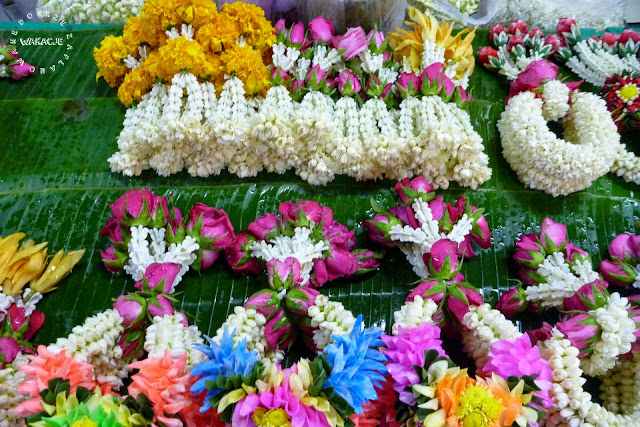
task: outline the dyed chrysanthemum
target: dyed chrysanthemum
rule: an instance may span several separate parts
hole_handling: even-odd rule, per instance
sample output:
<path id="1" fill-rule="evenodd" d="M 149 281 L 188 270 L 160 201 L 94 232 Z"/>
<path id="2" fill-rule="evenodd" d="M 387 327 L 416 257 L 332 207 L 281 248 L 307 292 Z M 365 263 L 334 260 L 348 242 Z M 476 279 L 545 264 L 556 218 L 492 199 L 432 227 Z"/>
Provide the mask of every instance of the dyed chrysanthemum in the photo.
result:
<path id="1" fill-rule="evenodd" d="M 94 48 L 94 57 L 99 71 L 96 75 L 96 80 L 102 77 L 112 87 L 118 87 L 122 82 L 128 69 L 123 60 L 137 51 L 137 46 L 133 47 L 128 47 L 124 42 L 123 37 L 107 36 L 101 42 L 99 47 Z"/>
<path id="2" fill-rule="evenodd" d="M 264 63 L 260 52 L 247 44 L 243 46 L 235 44 L 229 49 L 224 50 L 220 56 L 221 61 L 224 65 L 226 74 L 236 76 L 243 82 L 246 95 L 265 95 L 270 86 L 269 73 Z"/>
<path id="3" fill-rule="evenodd" d="M 396 421 L 396 413 L 395 405 L 397 398 L 393 388 L 393 378 L 389 375 L 385 375 L 385 380 L 377 390 L 378 398 L 363 405 L 363 414 L 351 414 L 349 418 L 355 425 L 355 427 L 401 427 L 405 422 Z"/>
<path id="4" fill-rule="evenodd" d="M 389 41 L 394 50 L 395 59 L 401 62 L 407 57 L 413 71 L 419 71 L 422 66 L 422 55 L 428 42 L 434 43 L 436 47 L 444 50 L 444 60 L 445 66 L 457 64 L 454 79 L 461 79 L 468 71 L 469 75 L 474 71 L 475 60 L 471 44 L 475 36 L 475 30 L 470 28 L 465 29 L 459 32 L 453 37 L 452 32 L 455 24 L 443 21 L 439 24 L 436 18 L 428 14 L 423 14 L 415 8 L 409 6 L 409 17 L 413 22 L 405 22 L 413 31 L 397 29 L 398 32 L 389 34 Z"/>
<path id="5" fill-rule="evenodd" d="M 382 339 L 388 348 L 382 351 L 389 360 L 387 368 L 393 379 L 393 387 L 399 395 L 399 400 L 409 405 L 416 403 L 412 391 L 405 391 L 405 387 L 420 383 L 420 379 L 413 366 L 423 367 L 425 360 L 425 351 L 434 350 L 441 356 L 447 357 L 441 346 L 440 329 L 429 322 L 408 331 L 400 327 L 397 336 L 383 336 Z"/>
<path id="6" fill-rule="evenodd" d="M 616 124 L 621 131 L 632 127 L 636 127 L 640 126 L 640 77 L 634 78 L 630 76 L 622 76 L 614 75 L 606 79 L 602 94 L 606 101 L 607 107 L 611 113 Z"/>
<path id="7" fill-rule="evenodd" d="M 66 351 L 62 351 L 56 354 L 51 353 L 46 346 L 38 346 L 37 355 L 29 356 L 30 362 L 20 366 L 20 370 L 27 375 L 26 379 L 19 387 L 19 393 L 31 395 L 31 399 L 22 402 L 14 411 L 16 415 L 26 416 L 41 412 L 43 410 L 41 405 L 42 399 L 40 392 L 46 389 L 50 381 L 57 378 L 69 381 L 70 393 L 74 393 L 77 387 L 82 387 L 92 390 L 98 386 L 93 370 L 93 365 L 76 361 L 73 356 L 68 356 Z M 111 388 L 107 385 L 102 385 L 102 393 L 108 393 Z"/>
<path id="8" fill-rule="evenodd" d="M 377 397 L 376 389 L 384 379 L 383 375 L 387 373 L 387 368 L 381 363 L 387 359 L 377 348 L 385 344 L 380 338 L 382 331 L 378 328 L 364 328 L 361 316 L 358 316 L 350 335 L 333 336 L 334 343 L 328 345 L 324 352 L 332 368 L 330 374 L 323 384 L 323 388 L 333 387 L 336 394 L 347 401 L 357 414 L 362 412 L 362 404 Z"/>
<path id="9" fill-rule="evenodd" d="M 211 399 L 226 391 L 210 384 L 216 384 L 216 380 L 220 377 L 248 377 L 253 373 L 260 358 L 258 352 L 254 350 L 248 351 L 246 347 L 246 340 L 243 340 L 234 347 L 233 342 L 233 338 L 235 331 L 230 332 L 225 328 L 220 344 L 207 337 L 210 344 L 209 346 L 199 345 L 196 348 L 204 353 L 210 359 L 199 364 L 191 371 L 191 375 L 200 378 L 192 385 L 191 390 L 195 396 L 206 392 L 205 398 L 201 411 L 205 411 L 211 408 Z M 210 382 L 209 388 L 206 382 Z"/>

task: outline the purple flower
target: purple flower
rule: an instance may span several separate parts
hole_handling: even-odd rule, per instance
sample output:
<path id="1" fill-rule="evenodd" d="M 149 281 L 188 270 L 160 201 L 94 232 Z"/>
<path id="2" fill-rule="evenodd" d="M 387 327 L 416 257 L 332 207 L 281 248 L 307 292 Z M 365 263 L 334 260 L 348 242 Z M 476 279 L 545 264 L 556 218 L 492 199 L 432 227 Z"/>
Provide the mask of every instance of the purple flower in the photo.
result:
<path id="1" fill-rule="evenodd" d="M 584 285 L 572 296 L 563 300 L 563 308 L 568 311 L 587 311 L 596 309 L 602 307 L 606 304 L 609 294 L 607 290 L 608 283 L 602 279 L 598 279 L 593 282 Z"/>
<path id="2" fill-rule="evenodd" d="M 590 345 L 595 339 L 599 331 L 596 319 L 588 314 L 579 314 L 571 317 L 565 317 L 565 320 L 556 324 L 555 327 L 576 347 L 580 350 L 579 358 L 588 355 Z"/>
<path id="3" fill-rule="evenodd" d="M 440 239 L 432 245 L 430 252 L 423 254 L 423 261 L 428 268 L 430 273 L 436 278 L 449 279 L 455 276 L 458 272 L 461 266 L 458 256 L 458 244 L 448 239 Z"/>
<path id="4" fill-rule="evenodd" d="M 166 197 L 156 195 L 148 189 L 142 190 L 131 190 L 127 191 L 113 203 L 110 206 L 115 217 L 127 226 L 135 226 L 139 225 L 155 227 L 164 227 L 169 219 L 169 211 Z"/>
<path id="5" fill-rule="evenodd" d="M 510 319 L 514 317 L 518 314 L 526 310 L 527 306 L 526 296 L 525 296 L 523 287 L 521 285 L 505 292 L 500 295 L 496 308 L 498 310 L 508 318 Z"/>
<path id="6" fill-rule="evenodd" d="M 173 315 L 175 312 L 173 308 L 172 303 L 166 296 L 160 295 L 156 295 L 149 300 L 148 307 L 148 311 L 151 317 L 159 316 L 162 317 L 169 315 Z"/>
<path id="7" fill-rule="evenodd" d="M 353 96 L 357 94 L 361 91 L 362 87 L 359 79 L 356 74 L 349 69 L 344 69 L 337 77 L 338 84 L 338 88 L 341 94 L 347 96 Z"/>
<path id="8" fill-rule="evenodd" d="M 416 198 L 422 198 L 424 202 L 430 202 L 435 196 L 433 186 L 425 180 L 423 176 L 419 176 L 410 180 L 407 178 L 396 183 L 394 188 L 401 200 L 405 204 L 412 204 Z"/>
<path id="9" fill-rule="evenodd" d="M 564 249 L 568 243 L 566 226 L 563 224 L 555 222 L 547 217 L 542 221 L 540 235 L 540 241 L 542 246 L 548 254 L 560 251 Z"/>
<path id="10" fill-rule="evenodd" d="M 396 242 L 391 240 L 390 235 L 390 229 L 396 225 L 402 225 L 401 221 L 396 216 L 389 214 L 377 214 L 370 220 L 366 220 L 363 226 L 369 230 L 369 237 L 372 241 L 380 243 L 386 246 L 395 246 Z"/>
<path id="11" fill-rule="evenodd" d="M 247 231 L 242 230 L 238 233 L 233 243 L 225 251 L 226 260 L 230 267 L 237 273 L 248 275 L 256 275 L 260 273 L 261 268 L 257 260 L 250 255 L 247 248 L 249 246 L 257 239 Z"/>
<path id="12" fill-rule="evenodd" d="M 300 276 L 300 263 L 296 258 L 288 257 L 285 261 L 281 261 L 274 258 L 267 262 L 266 266 L 269 277 L 269 286 L 273 289 L 278 291 L 282 289 L 287 289 L 298 285 L 302 283 L 302 279 Z"/>
<path id="13" fill-rule="evenodd" d="M 449 286 L 446 302 L 448 310 L 457 320 L 461 324 L 465 314 L 469 311 L 469 306 L 479 306 L 483 304 L 483 298 L 476 290 L 469 285 L 461 284 L 457 284 Z"/>
<path id="14" fill-rule="evenodd" d="M 280 226 L 280 216 L 270 213 L 266 213 L 260 217 L 255 221 L 249 224 L 248 231 L 259 240 L 268 240 L 274 234 L 278 233 Z"/>
<path id="15" fill-rule="evenodd" d="M 117 298 L 114 304 L 114 308 L 120 315 L 123 319 L 123 324 L 126 326 L 132 326 L 137 324 L 144 319 L 147 311 L 147 303 L 145 299 L 135 294 L 131 294 L 127 295 L 122 295 Z"/>
<path id="16" fill-rule="evenodd" d="M 174 283 L 179 272 L 182 266 L 176 263 L 151 263 L 146 270 L 144 279 L 139 281 L 134 285 L 136 289 L 143 290 L 145 284 L 151 289 L 159 293 L 170 294 L 174 286 Z"/>
<path id="17" fill-rule="evenodd" d="M 640 237 L 627 233 L 622 233 L 612 240 L 609 246 L 609 254 L 617 259 L 626 263 L 637 263 L 639 259 L 638 255 L 640 252 Z"/>
<path id="18" fill-rule="evenodd" d="M 369 43 L 365 31 L 360 27 L 353 27 L 348 29 L 346 33 L 339 39 L 337 46 L 338 49 L 344 50 L 345 51 L 341 54 L 346 61 L 355 57 L 366 49 Z"/>
<path id="19" fill-rule="evenodd" d="M 420 379 L 413 366 L 423 367 L 424 363 L 424 353 L 429 350 L 436 350 L 440 356 L 448 357 L 441 346 L 440 333 L 440 328 L 430 324 L 426 323 L 408 331 L 400 327 L 397 336 L 382 335 L 382 339 L 388 348 L 382 352 L 389 358 L 387 368 L 394 381 L 393 388 L 399 395 L 399 400 L 409 405 L 415 404 L 415 399 L 412 392 L 404 389 L 420 382 Z"/>
<path id="20" fill-rule="evenodd" d="M 604 260 L 600 265 L 600 272 L 604 279 L 608 282 L 615 285 L 625 287 L 632 283 L 636 280 L 637 272 L 633 267 L 621 261 L 616 261 Z"/>
<path id="21" fill-rule="evenodd" d="M 321 41 L 324 43 L 331 43 L 334 33 L 334 27 L 331 19 L 325 18 L 320 16 L 313 19 L 309 24 L 309 30 L 312 38 L 317 41 Z"/>
<path id="22" fill-rule="evenodd" d="M 4 369 L 5 365 L 12 363 L 21 350 L 20 346 L 18 342 L 15 338 L 11 337 L 0 337 L 0 369 Z"/>
<path id="23" fill-rule="evenodd" d="M 415 73 L 407 73 L 405 72 L 400 75 L 396 81 L 396 85 L 402 98 L 405 99 L 410 96 L 415 96 L 418 91 L 419 91 L 421 83 L 420 77 Z"/>

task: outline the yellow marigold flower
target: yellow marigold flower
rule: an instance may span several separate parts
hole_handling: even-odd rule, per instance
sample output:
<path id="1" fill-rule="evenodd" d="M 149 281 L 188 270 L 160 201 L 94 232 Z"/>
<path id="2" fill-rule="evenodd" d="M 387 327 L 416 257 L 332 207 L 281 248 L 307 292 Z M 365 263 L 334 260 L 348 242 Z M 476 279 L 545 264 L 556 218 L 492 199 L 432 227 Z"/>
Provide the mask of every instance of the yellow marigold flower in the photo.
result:
<path id="1" fill-rule="evenodd" d="M 151 26 L 147 25 L 140 16 L 134 16 L 129 18 L 123 30 L 123 40 L 129 51 L 137 52 L 138 46 L 145 44 L 149 45 L 152 49 L 156 48 L 167 38 L 165 33 L 159 31 Z"/>
<path id="2" fill-rule="evenodd" d="M 224 73 L 225 69 L 220 58 L 220 55 L 207 53 L 206 55 L 206 61 L 203 69 L 202 76 L 212 83 L 216 84 L 217 81 L 223 81 L 224 77 Z"/>
<path id="3" fill-rule="evenodd" d="M 126 75 L 124 80 L 118 89 L 118 96 L 120 100 L 125 106 L 130 107 L 133 101 L 140 101 L 143 95 L 149 91 L 155 82 L 155 78 L 151 75 L 144 64 Z"/>
<path id="4" fill-rule="evenodd" d="M 246 42 L 253 47 L 263 53 L 267 51 L 276 41 L 275 30 L 269 21 L 265 19 L 264 10 L 258 6 L 241 2 L 227 3 L 223 6 L 223 13 L 231 17 L 241 29 L 241 33 L 246 37 Z"/>
<path id="5" fill-rule="evenodd" d="M 269 74 L 264 63 L 260 52 L 248 45 L 243 46 L 235 45 L 230 49 L 224 50 L 221 55 L 221 60 L 226 69 L 225 74 L 234 75 L 240 79 L 244 84 L 244 88 L 247 95 L 265 95 L 270 86 L 269 78 Z"/>
<path id="6" fill-rule="evenodd" d="M 187 70 L 191 73 L 197 76 L 205 76 L 207 68 L 207 59 L 202 45 L 196 41 L 188 40 L 184 36 L 170 40 L 156 51 L 158 55 L 157 60 L 147 58 L 143 64 L 153 78 L 159 78 L 167 81 L 172 79 L 175 74 Z"/>
<path id="7" fill-rule="evenodd" d="M 183 18 L 184 22 L 191 24 L 196 30 L 210 22 L 212 22 L 218 14 L 216 4 L 210 0 L 191 0 L 191 4 L 187 6 L 183 14 Z"/>
<path id="8" fill-rule="evenodd" d="M 182 17 L 186 16 L 185 11 L 191 3 L 191 0 L 147 0 L 141 10 L 140 16 L 144 25 L 152 29 L 161 37 L 168 28 L 175 26 L 180 26 L 184 22 Z"/>
<path id="9" fill-rule="evenodd" d="M 205 50 L 209 50 L 213 53 L 220 52 L 225 48 L 229 48 L 233 46 L 242 33 L 240 27 L 235 20 L 231 18 L 228 14 L 218 14 L 211 22 L 199 28 L 196 33 L 195 38 L 202 45 Z"/>
<path id="10" fill-rule="evenodd" d="M 131 51 L 124 42 L 122 37 L 108 36 L 102 40 L 99 48 L 94 48 L 94 58 L 97 64 L 99 70 L 96 76 L 96 81 L 102 76 L 111 87 L 116 87 L 121 84 L 125 75 L 129 70 L 126 66 L 123 61 L 129 54 L 135 53 L 135 48 Z"/>
<path id="11" fill-rule="evenodd" d="M 409 31 L 398 28 L 396 33 L 389 34 L 390 45 L 394 50 L 394 56 L 397 61 L 402 61 L 403 58 L 408 58 L 413 71 L 418 71 L 421 67 L 422 54 L 424 49 L 424 41 L 433 41 L 438 47 L 445 49 L 445 63 L 458 63 L 455 79 L 462 78 L 467 70 L 472 73 L 475 65 L 475 61 L 471 44 L 475 36 L 475 29 L 468 28 L 461 31 L 454 36 L 452 34 L 454 23 L 448 23 L 443 20 L 439 23 L 431 14 L 423 14 L 415 8 L 409 6 L 409 17 L 414 22 L 404 21 L 406 25 L 414 30 Z"/>

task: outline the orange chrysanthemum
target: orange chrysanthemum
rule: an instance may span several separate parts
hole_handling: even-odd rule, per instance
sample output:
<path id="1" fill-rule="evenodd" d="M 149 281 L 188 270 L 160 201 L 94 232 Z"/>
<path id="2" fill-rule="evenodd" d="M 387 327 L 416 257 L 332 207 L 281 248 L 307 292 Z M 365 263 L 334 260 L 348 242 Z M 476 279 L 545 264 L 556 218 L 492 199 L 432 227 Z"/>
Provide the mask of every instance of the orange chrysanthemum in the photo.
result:
<path id="1" fill-rule="evenodd" d="M 91 364 L 79 362 L 72 356 L 68 356 L 65 350 L 53 355 L 45 346 L 39 345 L 36 355 L 28 356 L 30 363 L 21 365 L 20 370 L 27 375 L 27 379 L 19 385 L 19 393 L 32 395 L 30 399 L 23 402 L 13 411 L 19 416 L 28 416 L 42 411 L 40 392 L 48 388 L 49 381 L 58 378 L 69 381 L 70 387 L 70 393 L 74 393 L 77 387 L 83 387 L 92 390 L 99 386 L 95 379 L 94 368 Z M 100 387 L 103 394 L 111 393 L 110 386 L 105 384 Z"/>

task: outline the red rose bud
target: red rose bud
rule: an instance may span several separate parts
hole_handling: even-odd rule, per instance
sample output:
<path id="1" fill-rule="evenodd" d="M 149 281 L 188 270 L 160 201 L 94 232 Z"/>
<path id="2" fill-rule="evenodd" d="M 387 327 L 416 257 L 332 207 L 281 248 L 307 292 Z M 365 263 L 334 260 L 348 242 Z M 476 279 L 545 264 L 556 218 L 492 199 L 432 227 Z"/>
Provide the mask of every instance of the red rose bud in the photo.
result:
<path id="1" fill-rule="evenodd" d="M 280 300 L 276 291 L 269 289 L 264 289 L 255 293 L 249 298 L 245 304 L 245 308 L 249 309 L 253 309 L 264 316 L 268 319 L 276 313 L 279 308 Z"/>
<path id="2" fill-rule="evenodd" d="M 255 221 L 249 224 L 248 231 L 259 240 L 268 240 L 275 235 L 279 234 L 280 228 L 280 216 L 270 213 L 266 213 L 260 217 Z"/>
<path id="3" fill-rule="evenodd" d="M 147 303 L 145 299 L 135 294 L 130 294 L 128 295 L 122 295 L 117 298 L 113 306 L 123 319 L 123 325 L 128 326 L 138 325 L 145 317 L 147 312 Z"/>
<path id="4" fill-rule="evenodd" d="M 565 40 L 566 44 L 572 45 L 579 41 L 581 34 L 576 22 L 574 18 L 561 18 L 556 28 L 557 34 Z"/>
<path id="5" fill-rule="evenodd" d="M 8 72 L 10 76 L 13 80 L 21 80 L 29 76 L 35 72 L 36 68 L 30 64 L 23 61 L 9 66 L 9 70 Z"/>
<path id="6" fill-rule="evenodd" d="M 4 369 L 6 365 L 12 363 L 21 351 L 20 345 L 16 339 L 12 337 L 0 337 L 0 369 Z"/>
<path id="7" fill-rule="evenodd" d="M 447 293 L 446 303 L 448 311 L 456 318 L 459 324 L 462 324 L 462 320 L 464 316 L 469 310 L 469 306 L 478 306 L 483 304 L 483 298 L 476 290 L 469 285 L 463 284 L 454 284 L 449 286 Z"/>
<path id="8" fill-rule="evenodd" d="M 520 313 L 526 310 L 528 305 L 523 287 L 520 284 L 518 287 L 508 290 L 500 295 L 496 308 L 498 310 L 508 318 L 511 319 Z"/>
<path id="9" fill-rule="evenodd" d="M 280 309 L 265 323 L 264 330 L 265 337 L 270 349 L 276 349 L 287 350 L 294 335 L 294 330 L 291 322 L 282 309 Z"/>
<path id="10" fill-rule="evenodd" d="M 144 291 L 153 291 L 157 293 L 170 294 L 177 283 L 174 284 L 177 276 L 180 271 L 182 266 L 176 263 L 152 263 L 147 268 L 145 272 L 145 277 L 134 285 L 135 288 Z"/>
<path id="11" fill-rule="evenodd" d="M 540 38 L 544 38 L 544 33 L 541 29 L 536 27 L 536 28 L 531 29 L 528 33 L 529 38 L 532 39 L 536 38 L 536 37 Z"/>
<path id="12" fill-rule="evenodd" d="M 113 246 L 111 246 L 105 251 L 100 251 L 101 258 L 107 270 L 113 273 L 119 273 L 121 272 L 129 257 L 128 252 L 124 252 L 117 249 Z"/>
<path id="13" fill-rule="evenodd" d="M 542 221 L 540 235 L 540 241 L 547 254 L 562 251 L 568 243 L 566 226 L 563 224 L 554 222 L 554 221 L 547 217 Z"/>
<path id="14" fill-rule="evenodd" d="M 488 68 L 498 68 L 499 61 L 498 51 L 493 48 L 489 46 L 486 46 L 479 49 L 478 57 L 481 64 Z"/>
<path id="15" fill-rule="evenodd" d="M 587 311 L 596 309 L 604 306 L 607 302 L 609 294 L 607 290 L 608 283 L 601 279 L 597 279 L 596 281 L 584 285 L 572 296 L 563 300 L 563 309 L 569 311 Z"/>
<path id="16" fill-rule="evenodd" d="M 572 344 L 580 350 L 579 358 L 587 355 L 591 352 L 590 345 L 595 339 L 599 331 L 599 328 L 595 318 L 587 314 L 579 314 L 574 316 L 565 317 L 562 322 L 557 323 L 555 326 Z"/>
<path id="17" fill-rule="evenodd" d="M 601 38 L 602 42 L 612 47 L 617 43 L 619 39 L 619 35 L 617 34 L 609 33 L 605 33 Z"/>
<path id="18" fill-rule="evenodd" d="M 366 249 L 362 249 L 352 252 L 356 257 L 358 264 L 357 270 L 355 274 L 364 274 L 378 269 L 380 262 L 379 260 L 383 257 L 383 255 Z"/>
<path id="19" fill-rule="evenodd" d="M 636 44 L 640 43 L 640 32 L 635 31 L 626 29 L 619 36 L 618 41 L 620 45 L 628 49 L 633 50 Z"/>
<path id="20" fill-rule="evenodd" d="M 28 321 L 28 325 L 26 330 L 22 336 L 22 340 L 29 341 L 32 337 L 42 326 L 44 322 L 45 318 L 44 313 L 38 310 L 34 310 L 29 317 Z"/>
<path id="21" fill-rule="evenodd" d="M 369 230 L 369 237 L 372 241 L 380 243 L 387 246 L 395 246 L 396 242 L 391 240 L 390 235 L 390 230 L 393 226 L 398 225 L 402 226 L 402 222 L 395 216 L 390 214 L 377 214 L 370 220 L 366 220 L 363 226 Z"/>
<path id="22" fill-rule="evenodd" d="M 128 227 L 141 225 L 151 227 L 163 227 L 167 224 L 169 217 L 169 211 L 166 197 L 156 195 L 148 189 L 142 190 L 131 190 L 127 191 L 110 206 L 115 217 Z"/>
<path id="23" fill-rule="evenodd" d="M 296 287 L 287 291 L 285 299 L 285 304 L 288 310 L 290 310 L 293 314 L 301 316 L 308 316 L 308 311 L 310 307 L 315 305 L 315 299 L 320 293 L 314 289 L 307 287 Z"/>
<path id="24" fill-rule="evenodd" d="M 321 223 L 324 224 L 329 225 L 333 223 L 333 212 L 329 207 L 321 206 L 315 201 L 302 200 L 295 203 L 291 201 L 280 203 L 279 210 L 282 215 L 283 222 L 289 222 L 294 226 L 298 227 L 303 226 L 311 226 L 310 222 L 316 225 Z"/>
<path id="25" fill-rule="evenodd" d="M 334 35 L 334 27 L 331 19 L 325 18 L 320 16 L 313 19 L 309 24 L 309 31 L 311 36 L 314 40 L 329 44 L 332 40 Z"/>
<path id="26" fill-rule="evenodd" d="M 600 272 L 604 279 L 608 282 L 615 285 L 625 287 L 633 283 L 636 279 L 637 273 L 634 267 L 621 261 L 614 261 L 604 260 L 600 265 Z"/>
<path id="27" fill-rule="evenodd" d="M 291 29 L 288 35 L 289 40 L 289 44 L 296 47 L 300 47 L 304 44 L 306 31 L 303 23 L 299 21 L 299 22 L 294 25 Z"/>
<path id="28" fill-rule="evenodd" d="M 550 34 L 545 37 L 544 44 L 550 46 L 549 54 L 552 54 L 558 51 L 558 49 L 562 46 L 563 42 L 563 40 L 558 36 L 554 34 Z"/>
<path id="29" fill-rule="evenodd" d="M 395 84 L 402 98 L 405 99 L 410 96 L 415 96 L 417 92 L 421 89 L 421 85 L 420 78 L 416 73 L 402 73 L 398 78 Z"/>
<path id="30" fill-rule="evenodd" d="M 508 33 L 515 36 L 525 36 L 528 32 L 527 23 L 521 20 L 516 20 L 512 22 L 511 23 L 507 29 L 507 33 Z"/>
<path id="31" fill-rule="evenodd" d="M 421 176 L 420 176 L 410 180 L 407 178 L 396 183 L 394 188 L 398 194 L 401 200 L 405 205 L 413 203 L 417 198 L 421 198 L 424 202 L 428 202 L 435 198 L 435 194 L 433 186 L 429 183 Z"/>
<path id="32" fill-rule="evenodd" d="M 627 233 L 622 233 L 615 238 L 610 244 L 609 249 L 609 254 L 616 259 L 628 263 L 636 263 L 640 260 L 638 256 L 640 252 L 640 237 Z"/>
<path id="33" fill-rule="evenodd" d="M 262 269 L 257 260 L 250 255 L 248 247 L 256 241 L 256 238 L 252 235 L 248 234 L 248 231 L 242 230 L 236 236 L 236 238 L 230 247 L 226 248 L 225 253 L 226 259 L 230 267 L 237 273 L 247 275 L 258 275 Z"/>
<path id="34" fill-rule="evenodd" d="M 529 250 L 529 251 L 522 249 L 517 249 L 514 255 L 515 261 L 520 265 L 533 269 L 537 269 L 541 263 L 545 260 L 545 256 L 544 251 Z"/>
<path id="35" fill-rule="evenodd" d="M 163 317 L 169 315 L 173 315 L 175 312 L 172 305 L 172 301 L 166 296 L 161 295 L 157 295 L 149 299 L 148 306 L 148 310 L 149 314 L 152 318 L 156 316 Z"/>
<path id="36" fill-rule="evenodd" d="M 448 239 L 440 239 L 433 244 L 429 252 L 423 255 L 423 261 L 428 268 L 431 275 L 434 277 L 445 280 L 450 279 L 458 273 L 461 267 L 461 262 L 458 257 L 458 244 Z"/>
<path id="37" fill-rule="evenodd" d="M 439 306 L 445 298 L 447 291 L 447 285 L 444 281 L 438 280 L 429 280 L 425 281 L 422 281 L 409 295 L 406 300 L 409 301 L 413 301 L 416 296 L 420 296 L 424 299 L 430 299 Z"/>
<path id="38" fill-rule="evenodd" d="M 348 69 L 344 69 L 337 77 L 338 85 L 338 89 L 341 94 L 345 96 L 352 96 L 356 95 L 361 92 L 362 87 L 360 81 L 358 77 L 355 73 Z"/>
<path id="39" fill-rule="evenodd" d="M 293 287 L 302 284 L 302 279 L 300 276 L 300 263 L 296 258 L 288 257 L 285 261 L 281 261 L 274 258 L 268 261 L 266 266 L 269 277 L 269 286 L 274 290 L 279 291 Z"/>
<path id="40" fill-rule="evenodd" d="M 498 23 L 492 26 L 490 32 L 490 41 L 498 47 L 499 47 L 507 43 L 508 37 L 507 33 L 502 25 Z"/>

